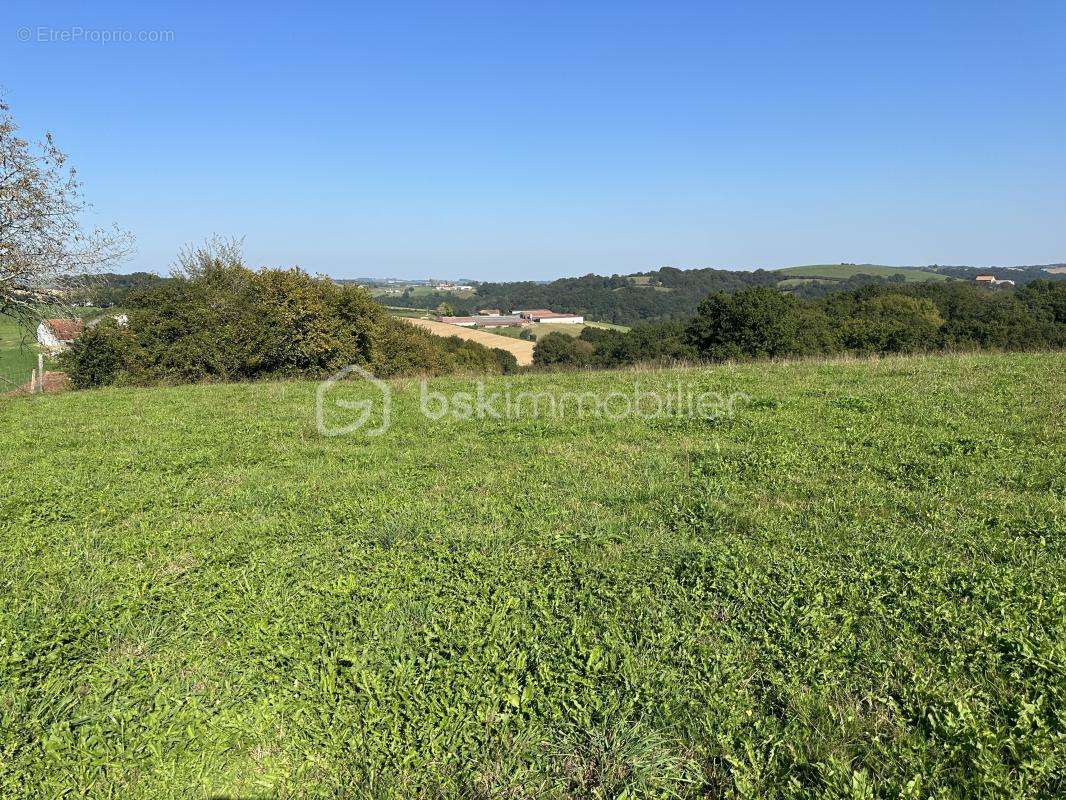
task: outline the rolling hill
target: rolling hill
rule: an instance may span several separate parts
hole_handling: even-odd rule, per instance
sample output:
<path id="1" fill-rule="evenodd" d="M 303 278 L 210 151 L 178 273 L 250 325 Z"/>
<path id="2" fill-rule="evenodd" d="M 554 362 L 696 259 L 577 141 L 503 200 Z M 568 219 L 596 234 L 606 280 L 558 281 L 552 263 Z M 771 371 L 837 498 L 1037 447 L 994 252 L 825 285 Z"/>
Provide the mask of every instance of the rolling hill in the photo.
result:
<path id="1" fill-rule="evenodd" d="M 944 275 L 914 267 L 897 267 L 867 264 L 822 264 L 791 267 L 775 270 L 776 273 L 796 278 L 816 278 L 836 280 L 844 280 L 861 275 L 868 275 L 885 278 L 899 276 L 908 282 L 931 281 L 944 281 L 949 279 Z"/>

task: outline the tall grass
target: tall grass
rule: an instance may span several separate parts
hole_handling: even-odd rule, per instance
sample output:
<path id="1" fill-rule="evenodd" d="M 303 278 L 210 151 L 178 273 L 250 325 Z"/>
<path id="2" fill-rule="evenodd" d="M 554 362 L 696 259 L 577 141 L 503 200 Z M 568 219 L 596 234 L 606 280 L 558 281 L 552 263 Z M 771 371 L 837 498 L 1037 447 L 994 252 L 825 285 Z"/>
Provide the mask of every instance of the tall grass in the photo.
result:
<path id="1" fill-rule="evenodd" d="M 699 391 L 745 394 L 733 417 L 425 419 L 417 380 L 392 384 L 392 428 L 379 439 L 319 436 L 314 421 L 314 384 L 297 382 L 96 391 L 0 401 L 0 797 L 1055 797 L 1063 788 L 1066 584 L 1063 532 L 1062 354 L 1031 354 L 741 365 L 683 370 L 525 375 L 489 380 L 487 389 L 559 392 L 668 389 L 683 380 Z M 473 378 L 431 380 L 434 392 L 470 391 Z M 371 399 L 376 388 L 358 384 L 347 390 Z"/>

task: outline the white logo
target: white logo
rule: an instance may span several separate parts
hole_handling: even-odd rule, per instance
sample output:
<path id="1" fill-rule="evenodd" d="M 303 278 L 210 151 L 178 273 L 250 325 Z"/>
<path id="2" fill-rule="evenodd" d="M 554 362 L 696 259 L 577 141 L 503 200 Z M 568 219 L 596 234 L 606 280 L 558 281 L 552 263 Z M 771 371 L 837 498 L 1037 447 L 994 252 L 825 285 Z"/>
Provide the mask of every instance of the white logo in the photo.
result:
<path id="1" fill-rule="evenodd" d="M 384 434 L 390 427 L 391 389 L 388 384 L 374 376 L 371 372 L 357 365 L 348 365 L 321 382 L 316 389 L 316 427 L 320 435 L 333 437 L 350 434 L 362 430 L 366 437 L 375 437 Z M 332 392 L 337 384 L 350 376 L 358 376 L 376 387 L 381 394 L 381 415 L 379 425 L 363 430 L 374 415 L 376 403 L 374 399 L 347 400 L 341 397 L 332 398 L 334 407 L 359 412 L 355 420 L 342 425 L 333 425 L 328 423 L 326 417 L 326 396 Z"/>

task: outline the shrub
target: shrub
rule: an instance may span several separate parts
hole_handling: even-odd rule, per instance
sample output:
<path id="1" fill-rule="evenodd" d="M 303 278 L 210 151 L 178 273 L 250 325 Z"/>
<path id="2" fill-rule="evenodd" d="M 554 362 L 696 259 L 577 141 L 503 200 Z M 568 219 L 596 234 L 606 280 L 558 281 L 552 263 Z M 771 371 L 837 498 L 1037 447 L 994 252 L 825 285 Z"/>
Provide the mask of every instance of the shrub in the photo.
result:
<path id="1" fill-rule="evenodd" d="M 140 383 L 254 380 L 258 378 L 294 376 L 321 377 L 349 364 L 363 365 L 380 377 L 444 373 L 458 368 L 470 371 L 501 372 L 501 361 L 487 348 L 472 342 L 450 343 L 389 316 L 363 289 L 350 285 L 340 286 L 297 269 L 252 271 L 243 265 L 238 248 L 233 243 L 217 241 L 182 254 L 174 277 L 129 295 L 129 330 L 121 333 L 105 327 L 89 336 L 64 359 L 76 387 L 96 386 L 123 380 Z"/>
<path id="2" fill-rule="evenodd" d="M 510 374 L 518 371 L 519 365 L 516 356 L 512 353 L 500 348 L 492 348 L 491 352 L 496 360 L 499 370 L 501 374 Z"/>
<path id="3" fill-rule="evenodd" d="M 60 367 L 68 376 L 74 388 L 81 389 L 113 384 L 127 376 L 129 371 L 137 361 L 137 341 L 126 328 L 119 327 L 113 319 L 107 319 L 85 330 L 59 358 Z"/>
<path id="4" fill-rule="evenodd" d="M 859 352 L 905 353 L 934 348 L 937 343 L 937 335 L 944 322 L 935 305 L 929 300 L 897 294 L 887 294 L 868 299 L 859 304 L 853 316 L 846 320 L 842 332 L 842 341 L 846 348 Z"/>
<path id="5" fill-rule="evenodd" d="M 797 339 L 799 328 L 799 303 L 795 298 L 768 287 L 754 287 L 729 295 L 719 293 L 711 295 L 700 304 L 697 314 L 685 331 L 686 340 L 701 356 L 712 359 L 772 357 L 795 353 L 800 350 Z"/>
<path id="6" fill-rule="evenodd" d="M 539 340 L 534 349 L 533 360 L 534 364 L 545 365 L 588 366 L 592 363 L 595 350 L 594 346 L 588 342 L 557 331 L 548 334 Z"/>

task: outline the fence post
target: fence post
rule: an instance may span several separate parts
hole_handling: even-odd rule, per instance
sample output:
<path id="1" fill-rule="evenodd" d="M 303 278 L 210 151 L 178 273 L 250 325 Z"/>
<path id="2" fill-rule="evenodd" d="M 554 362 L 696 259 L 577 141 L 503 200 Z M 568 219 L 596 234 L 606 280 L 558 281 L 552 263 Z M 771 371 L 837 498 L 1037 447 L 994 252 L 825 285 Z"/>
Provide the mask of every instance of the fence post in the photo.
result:
<path id="1" fill-rule="evenodd" d="M 30 392 L 31 394 L 36 391 L 37 383 L 37 373 L 36 368 L 31 369 Z"/>
<path id="2" fill-rule="evenodd" d="M 39 392 L 44 393 L 44 373 L 43 354 L 38 353 L 37 358 L 38 362 L 37 373 L 39 384 L 38 386 Z"/>

